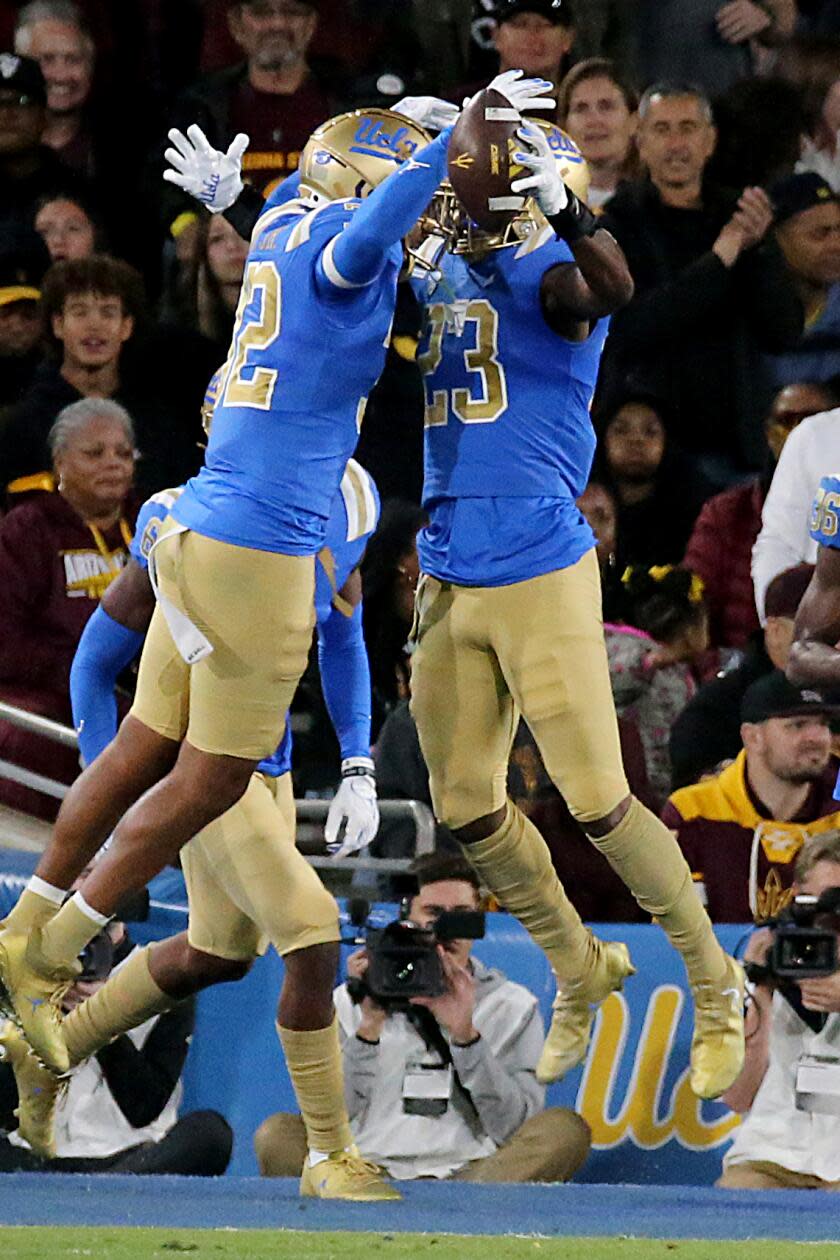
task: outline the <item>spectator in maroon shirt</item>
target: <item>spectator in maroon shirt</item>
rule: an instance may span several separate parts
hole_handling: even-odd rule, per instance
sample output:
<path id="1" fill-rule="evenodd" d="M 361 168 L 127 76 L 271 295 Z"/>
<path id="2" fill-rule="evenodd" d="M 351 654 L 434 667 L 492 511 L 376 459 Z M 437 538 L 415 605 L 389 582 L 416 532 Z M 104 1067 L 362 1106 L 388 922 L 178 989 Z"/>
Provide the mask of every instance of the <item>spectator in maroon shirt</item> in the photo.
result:
<path id="1" fill-rule="evenodd" d="M 15 507 L 0 523 L 0 696 L 6 702 L 64 723 L 72 723 L 68 688 L 70 667 L 81 633 L 105 590 L 126 563 L 136 509 L 131 497 L 135 458 L 133 425 L 126 410 L 109 399 L 85 399 L 61 410 L 48 436 L 57 487 Z M 67 783 L 79 769 L 77 753 L 0 721 L 0 757 Z M 55 817 L 57 802 L 12 782 L 0 779 L 0 801 L 47 819 Z"/>
<path id="2" fill-rule="evenodd" d="M 703 578 L 709 618 L 711 646 L 724 648 L 743 648 L 759 626 L 751 570 L 752 549 L 761 527 L 761 513 L 776 462 L 790 432 L 806 417 L 835 407 L 836 400 L 828 386 L 813 381 L 787 385 L 776 395 L 765 423 L 767 458 L 764 472 L 709 499 L 702 508 L 686 548 L 683 565 Z"/>
<path id="3" fill-rule="evenodd" d="M 740 710 L 742 747 L 737 757 L 718 774 L 673 793 L 662 812 L 663 821 L 673 828 L 713 921 L 743 922 L 776 914 L 791 900 L 795 858 L 808 836 L 835 830 L 840 824 L 840 803 L 832 797 L 837 768 L 831 757 L 830 716 L 837 710 L 817 692 L 797 689 L 779 669 L 753 683 L 744 694 Z"/>
<path id="4" fill-rule="evenodd" d="M 244 177 L 266 196 L 289 174 L 297 169 L 301 150 L 313 129 L 336 112 L 338 92 L 332 67 L 307 55 L 317 26 L 318 14 L 310 0 L 234 0 L 228 8 L 228 22 L 233 36 L 246 59 L 197 81 L 178 101 L 170 122 L 184 132 L 193 122 L 201 128 L 212 146 L 225 151 L 236 134 L 245 132 L 251 140 L 243 161 Z M 165 224 L 177 241 L 179 260 L 188 259 L 196 249 L 197 217 L 194 201 L 178 190 L 167 184 L 163 197 Z"/>

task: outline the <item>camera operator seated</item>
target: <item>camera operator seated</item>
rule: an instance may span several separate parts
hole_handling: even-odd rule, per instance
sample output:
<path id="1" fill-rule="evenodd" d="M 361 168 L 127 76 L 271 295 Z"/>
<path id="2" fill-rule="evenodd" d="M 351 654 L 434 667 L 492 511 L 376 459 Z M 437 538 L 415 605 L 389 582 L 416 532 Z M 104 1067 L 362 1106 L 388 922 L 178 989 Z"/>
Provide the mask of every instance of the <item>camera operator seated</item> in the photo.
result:
<path id="1" fill-rule="evenodd" d="M 746 1017 L 746 1060 L 741 1074 L 722 1100 L 733 1109 L 746 1114 L 724 1159 L 723 1173 L 716 1185 L 730 1189 L 840 1189 L 840 973 L 836 946 L 840 935 L 840 830 L 807 839 L 796 860 L 794 889 L 796 898 L 771 927 L 762 927 L 751 936 L 744 957 L 753 980 L 752 1000 Z M 789 935 L 791 925 L 798 925 L 800 932 Z M 803 894 L 819 900 L 804 903 Z M 801 934 L 804 926 L 817 935 Z"/>
<path id="2" fill-rule="evenodd" d="M 545 1034 L 534 995 L 471 957 L 472 940 L 460 938 L 431 945 L 441 963 L 443 995 L 378 1002 L 353 980 L 337 989 L 334 996 L 342 1036 L 345 1089 L 352 1130 L 361 1153 L 397 1179 L 434 1178 L 481 1182 L 556 1182 L 568 1180 L 583 1163 L 591 1146 L 588 1124 L 573 1111 L 559 1108 L 544 1110 L 544 1089 L 536 1082 L 535 1071 Z M 461 856 L 433 854 L 417 860 L 412 867 L 418 890 L 403 907 L 409 922 L 430 929 L 440 920 L 439 942 L 446 912 L 456 912 L 463 923 L 480 908 L 479 883 L 473 867 Z M 268 1176 L 299 1176 L 307 1146 L 300 1117 L 279 1113 L 267 1118 L 254 1137 L 261 1174 Z M 347 965 L 349 976 L 361 981 L 370 967 L 367 948 L 350 955 Z"/>
<path id="3" fill-rule="evenodd" d="M 58 1098 L 55 1116 L 55 1158 L 45 1159 L 35 1154 L 17 1129 L 16 1112 L 18 1097 L 15 1075 L 46 1073 L 13 1023 L 0 1020 L 0 1126 L 8 1135 L 0 1135 L 0 1171 L 159 1173 L 208 1176 L 223 1175 L 232 1151 L 232 1131 L 221 1115 L 212 1111 L 193 1112 L 177 1118 L 181 1094 L 180 1079 L 194 1026 L 196 999 L 192 998 L 119 1037 L 68 1074 L 66 1089 Z M 115 920 L 90 942 L 81 956 L 83 972 L 64 997 L 64 1009 L 68 1012 L 94 994 L 136 948 L 122 923 Z"/>

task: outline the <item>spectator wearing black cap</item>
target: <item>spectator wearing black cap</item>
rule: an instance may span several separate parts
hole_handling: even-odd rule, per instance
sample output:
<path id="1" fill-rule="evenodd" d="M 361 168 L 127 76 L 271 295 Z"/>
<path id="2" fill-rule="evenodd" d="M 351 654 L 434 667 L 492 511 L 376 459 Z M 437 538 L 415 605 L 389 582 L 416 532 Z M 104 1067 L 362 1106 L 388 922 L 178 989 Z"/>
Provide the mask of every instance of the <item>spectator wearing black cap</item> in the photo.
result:
<path id="1" fill-rule="evenodd" d="M 0 52 L 0 230 L 6 221 L 31 226 L 36 204 L 45 195 L 60 190 L 90 196 L 88 181 L 64 164 L 51 148 L 43 143 L 46 120 L 46 89 L 44 77 L 36 60 Z"/>
<path id="2" fill-rule="evenodd" d="M 49 263 L 49 255 L 39 235 L 32 230 L 8 228 L 0 242 L 0 408 L 17 402 L 29 385 L 42 356 L 41 341 L 40 285 Z"/>
<path id="3" fill-rule="evenodd" d="M 796 342 L 802 330 L 802 307 L 771 233 L 772 207 L 762 188 L 747 187 L 740 195 L 716 185 L 704 176 L 717 140 L 709 101 L 700 90 L 685 84 L 660 83 L 646 90 L 639 105 L 638 148 L 649 178 L 622 183 L 608 205 L 602 221 L 623 248 L 635 282 L 635 298 L 614 317 L 602 367 L 602 387 L 621 390 L 629 378 L 641 382 L 668 402 L 671 417 L 670 436 L 695 457 L 705 477 L 721 489 L 761 465 L 763 454 L 762 426 L 767 400 L 761 387 L 762 352 L 780 352 Z"/>
<path id="4" fill-rule="evenodd" d="M 795 380 L 825 381 L 840 372 L 840 204 L 828 183 L 814 172 L 791 175 L 775 183 L 770 190 L 775 212 L 775 234 L 790 271 L 805 314 L 804 328 L 797 344 L 785 352 L 769 356 L 768 362 L 775 381 L 780 386 Z"/>
<path id="5" fill-rule="evenodd" d="M 498 73 L 520 68 L 527 76 L 545 78 L 557 86 L 563 77 L 575 36 L 575 19 L 571 0 L 500 0 L 494 11 L 493 43 L 498 59 Z M 460 104 L 465 96 L 471 96 L 486 86 L 486 78 L 478 82 L 462 85 L 451 91 L 451 98 Z M 541 116 L 548 118 L 553 116 L 546 111 L 541 111 Z"/>
<path id="6" fill-rule="evenodd" d="M 827 385 L 804 381 L 784 386 L 775 397 L 765 421 L 766 461 L 761 473 L 712 497 L 703 505 L 687 544 L 683 564 L 703 578 L 710 621 L 710 638 L 713 647 L 742 649 L 759 627 L 751 570 L 752 551 L 761 526 L 761 513 L 777 461 L 790 434 L 805 418 L 834 406 L 837 399 Z"/>
<path id="7" fill-rule="evenodd" d="M 743 922 L 776 914 L 790 900 L 795 858 L 808 837 L 840 827 L 840 804 L 832 795 L 838 767 L 831 755 L 830 717 L 838 711 L 820 692 L 794 687 L 778 670 L 754 682 L 745 693 L 740 707 L 742 747 L 734 761 L 719 774 L 673 793 L 662 812 L 663 821 L 674 830 L 713 921 Z"/>
<path id="8" fill-rule="evenodd" d="M 814 566 L 803 564 L 778 575 L 770 585 L 767 594 L 767 619 L 762 631 L 756 632 L 748 642 L 739 664 L 701 686 L 672 726 L 669 743 L 672 772 L 672 786 L 676 789 L 695 782 L 703 775 L 713 772 L 722 763 L 735 757 L 741 747 L 739 710 L 743 695 L 752 683 L 773 671 L 785 669 L 793 638 L 796 611 L 810 581 Z"/>

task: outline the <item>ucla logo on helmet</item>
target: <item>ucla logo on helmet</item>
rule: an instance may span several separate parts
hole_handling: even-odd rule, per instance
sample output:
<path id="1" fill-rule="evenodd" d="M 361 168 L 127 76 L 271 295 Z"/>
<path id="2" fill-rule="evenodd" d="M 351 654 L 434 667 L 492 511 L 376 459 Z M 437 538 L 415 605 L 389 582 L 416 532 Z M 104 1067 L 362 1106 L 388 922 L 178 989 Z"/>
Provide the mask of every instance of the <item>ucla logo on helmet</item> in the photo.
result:
<path id="1" fill-rule="evenodd" d="M 323 166 L 328 165 L 333 159 L 331 154 L 326 150 L 320 149 L 315 152 L 313 159 L 315 164 Z"/>
<path id="2" fill-rule="evenodd" d="M 557 157 L 561 155 L 570 162 L 580 164 L 584 160 L 580 151 L 574 142 L 558 128 L 552 127 L 547 136 L 549 146 Z"/>
<path id="3" fill-rule="evenodd" d="M 416 151 L 417 143 L 410 138 L 409 128 L 399 126 L 393 133 L 387 130 L 380 119 L 363 116 L 355 134 L 353 143 L 350 147 L 350 152 L 381 158 L 398 163 L 405 161 Z"/>

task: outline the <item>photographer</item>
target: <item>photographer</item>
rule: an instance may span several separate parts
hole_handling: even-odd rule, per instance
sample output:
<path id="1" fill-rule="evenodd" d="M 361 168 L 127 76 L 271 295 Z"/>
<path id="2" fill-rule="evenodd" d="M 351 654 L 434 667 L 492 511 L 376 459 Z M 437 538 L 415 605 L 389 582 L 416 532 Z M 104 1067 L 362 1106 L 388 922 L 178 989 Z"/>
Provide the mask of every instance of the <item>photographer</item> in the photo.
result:
<path id="1" fill-rule="evenodd" d="M 17 1171 L 83 1173 L 178 1174 L 192 1176 L 221 1176 L 231 1156 L 233 1135 L 225 1119 L 214 1111 L 199 1111 L 177 1116 L 182 1092 L 180 1081 L 195 1022 L 195 998 L 191 998 L 114 1040 L 69 1073 L 55 1108 L 53 1143 L 52 1090 L 45 1091 L 43 1108 L 30 1108 L 27 1119 L 38 1128 L 24 1134 L 17 1128 L 18 1074 L 37 1090 L 41 1076 L 49 1080 L 49 1072 L 38 1062 L 14 1024 L 0 1020 L 0 1131 L 0 1173 Z M 122 923 L 114 920 L 90 943 L 81 957 L 83 972 L 64 997 L 63 1008 L 67 1013 L 99 991 L 110 973 L 119 969 L 137 948 Z M 27 1138 L 43 1150 L 46 1143 L 56 1158 L 45 1158 L 30 1149 Z"/>
<path id="2" fill-rule="evenodd" d="M 472 940 L 456 939 L 437 944 L 446 991 L 439 997 L 414 997 L 401 1008 L 385 1007 L 368 994 L 355 1003 L 345 983 L 334 995 L 342 1036 L 346 1096 L 353 1135 L 364 1157 L 379 1163 L 397 1180 L 434 1177 L 480 1182 L 566 1181 L 583 1164 L 590 1146 L 589 1128 L 581 1117 L 566 1109 L 544 1109 L 544 1091 L 534 1075 L 545 1034 L 534 995 L 471 957 Z M 479 909 L 479 882 L 473 867 L 462 857 L 434 854 L 415 861 L 412 869 L 419 887 L 405 908 L 409 922 L 419 927 L 433 927 L 444 912 L 473 912 Z M 254 1138 L 261 1173 L 270 1176 L 297 1175 L 306 1147 L 299 1117 L 280 1113 L 267 1118 Z M 347 968 L 351 977 L 363 978 L 368 969 L 368 953 L 364 948 L 349 956 Z"/>
<path id="3" fill-rule="evenodd" d="M 747 1113 L 725 1158 L 723 1172 L 716 1185 L 729 1189 L 840 1189 L 840 968 L 824 975 L 793 980 L 787 967 L 784 980 L 772 971 L 779 963 L 770 951 L 781 929 L 777 926 L 761 928 L 749 939 L 744 962 L 770 967 L 770 973 L 755 981 L 746 1019 L 746 1060 L 741 1074 L 722 1100 L 735 1111 Z M 794 893 L 819 897 L 829 890 L 840 898 L 840 830 L 810 837 L 799 852 L 795 870 Z M 805 916 L 805 923 L 834 933 L 840 940 L 840 916 L 836 913 Z M 813 963 L 817 943 L 805 941 L 787 952 Z"/>

